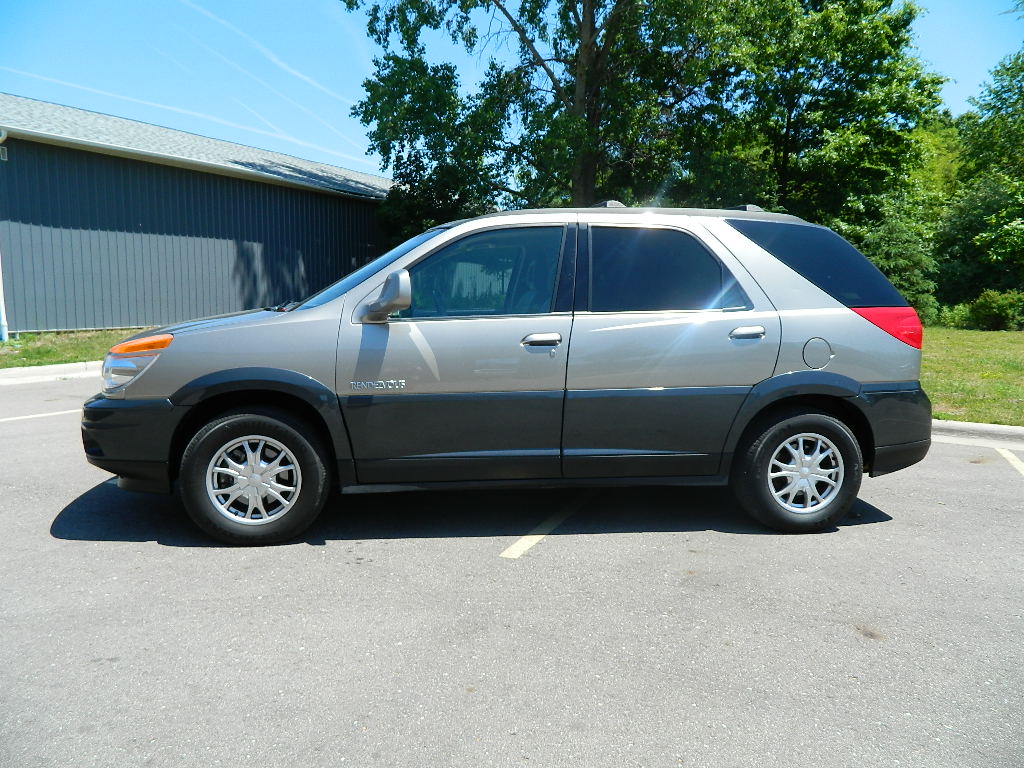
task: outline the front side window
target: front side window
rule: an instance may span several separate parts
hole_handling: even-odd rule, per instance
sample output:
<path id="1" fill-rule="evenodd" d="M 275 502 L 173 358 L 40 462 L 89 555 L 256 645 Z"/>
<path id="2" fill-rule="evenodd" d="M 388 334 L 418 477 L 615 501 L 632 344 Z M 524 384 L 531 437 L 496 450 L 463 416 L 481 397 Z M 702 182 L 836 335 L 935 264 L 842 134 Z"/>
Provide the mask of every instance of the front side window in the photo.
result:
<path id="1" fill-rule="evenodd" d="M 750 302 L 731 274 L 694 236 L 676 230 L 632 227 L 595 227 L 590 229 L 591 277 L 590 310 L 596 312 L 659 311 L 747 308 Z"/>
<path id="2" fill-rule="evenodd" d="M 546 226 L 497 229 L 470 235 L 447 246 L 409 268 L 412 291 L 412 306 L 397 315 L 402 318 L 432 318 L 539 314 L 551 311 L 564 231 L 563 226 Z"/>

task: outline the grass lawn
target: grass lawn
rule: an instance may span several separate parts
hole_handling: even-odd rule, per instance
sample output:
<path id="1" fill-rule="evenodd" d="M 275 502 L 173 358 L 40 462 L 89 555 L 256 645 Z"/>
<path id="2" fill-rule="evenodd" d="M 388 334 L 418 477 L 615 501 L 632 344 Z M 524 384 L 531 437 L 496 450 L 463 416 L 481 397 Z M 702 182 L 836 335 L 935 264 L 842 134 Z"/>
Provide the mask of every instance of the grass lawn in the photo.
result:
<path id="1" fill-rule="evenodd" d="M 1024 426 L 1024 332 L 977 331 L 930 327 L 925 329 L 922 383 L 932 402 L 935 419 L 941 419 Z"/>
<path id="2" fill-rule="evenodd" d="M 0 368 L 43 365 L 96 360 L 101 360 L 109 348 L 120 341 L 136 333 L 131 329 L 119 330 L 81 331 L 54 333 L 22 334 L 16 339 L 0 343 Z"/>

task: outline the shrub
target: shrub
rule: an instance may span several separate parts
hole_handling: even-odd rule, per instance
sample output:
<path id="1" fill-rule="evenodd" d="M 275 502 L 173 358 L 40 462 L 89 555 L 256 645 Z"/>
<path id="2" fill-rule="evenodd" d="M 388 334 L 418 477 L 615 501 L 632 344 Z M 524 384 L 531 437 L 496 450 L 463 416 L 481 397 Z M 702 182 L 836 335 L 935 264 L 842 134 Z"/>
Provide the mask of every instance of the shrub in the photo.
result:
<path id="1" fill-rule="evenodd" d="M 981 176 L 964 186 L 950 202 L 934 243 L 934 252 L 938 256 L 937 297 L 941 303 L 969 302 L 985 288 L 997 290 L 1012 290 L 1021 286 L 1021 266 L 1019 261 L 1011 258 L 993 259 L 988 245 L 1011 242 L 1009 238 L 996 238 L 990 233 L 1003 230 L 999 225 L 1006 222 L 1013 208 L 1014 192 L 1013 182 L 1004 175 L 991 173 Z"/>
<path id="2" fill-rule="evenodd" d="M 961 303 L 950 306 L 941 306 L 938 311 L 937 321 L 937 325 L 950 328 L 965 329 L 971 327 L 970 309 L 970 305 L 965 303 Z"/>
<path id="3" fill-rule="evenodd" d="M 1024 291 L 1015 290 L 1001 291 L 986 289 L 970 304 L 969 315 L 971 327 L 983 330 L 1015 330 L 1024 329 Z"/>

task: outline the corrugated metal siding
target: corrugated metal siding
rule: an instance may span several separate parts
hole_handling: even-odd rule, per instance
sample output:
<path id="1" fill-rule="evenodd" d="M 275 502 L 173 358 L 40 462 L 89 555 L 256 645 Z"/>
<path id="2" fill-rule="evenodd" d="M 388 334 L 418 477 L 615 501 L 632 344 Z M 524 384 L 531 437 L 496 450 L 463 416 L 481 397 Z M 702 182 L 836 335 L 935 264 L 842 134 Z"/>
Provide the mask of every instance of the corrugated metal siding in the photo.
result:
<path id="1" fill-rule="evenodd" d="M 147 326 L 268 305 L 309 295 L 377 254 L 376 203 L 350 199 L 9 138 L 7 162 L 0 162 L 0 255 L 10 331 Z"/>

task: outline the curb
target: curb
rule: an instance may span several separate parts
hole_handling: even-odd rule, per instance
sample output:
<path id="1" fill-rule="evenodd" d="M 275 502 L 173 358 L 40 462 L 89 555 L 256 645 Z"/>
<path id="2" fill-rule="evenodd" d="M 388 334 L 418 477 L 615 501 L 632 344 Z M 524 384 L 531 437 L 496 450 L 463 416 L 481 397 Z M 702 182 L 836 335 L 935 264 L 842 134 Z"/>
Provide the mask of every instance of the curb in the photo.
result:
<path id="1" fill-rule="evenodd" d="M 39 383 L 72 379 L 97 378 L 101 375 L 102 361 L 81 362 L 49 365 L 6 368 L 0 369 L 0 386 L 22 384 Z"/>
<path id="2" fill-rule="evenodd" d="M 1024 441 L 1024 427 L 1005 425 L 939 420 L 933 420 L 932 425 L 933 434 L 957 436 L 965 436 L 986 439 L 1013 440 Z"/>

